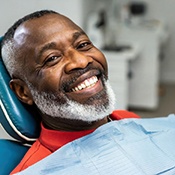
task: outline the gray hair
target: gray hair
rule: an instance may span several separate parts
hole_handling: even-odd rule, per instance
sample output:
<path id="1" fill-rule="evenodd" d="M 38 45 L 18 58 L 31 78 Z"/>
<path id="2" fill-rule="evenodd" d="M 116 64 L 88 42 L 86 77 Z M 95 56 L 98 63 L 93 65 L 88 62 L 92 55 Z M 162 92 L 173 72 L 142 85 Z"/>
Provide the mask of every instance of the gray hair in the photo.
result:
<path id="1" fill-rule="evenodd" d="M 17 74 L 21 75 L 21 70 L 23 66 L 21 64 L 20 66 L 21 62 L 17 61 L 18 55 L 17 49 L 14 46 L 14 40 L 12 39 L 10 39 L 5 41 L 1 50 L 1 53 L 2 59 L 10 76 L 12 77 L 13 74 Z"/>

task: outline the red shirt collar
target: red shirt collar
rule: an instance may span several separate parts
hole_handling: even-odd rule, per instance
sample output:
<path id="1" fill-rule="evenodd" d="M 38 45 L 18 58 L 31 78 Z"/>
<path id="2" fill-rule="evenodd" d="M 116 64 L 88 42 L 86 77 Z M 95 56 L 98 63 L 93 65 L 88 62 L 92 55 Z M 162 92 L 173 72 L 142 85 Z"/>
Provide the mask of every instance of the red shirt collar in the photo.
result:
<path id="1" fill-rule="evenodd" d="M 65 131 L 51 130 L 44 127 L 42 123 L 41 125 L 41 133 L 39 139 L 40 142 L 52 152 L 56 151 L 58 149 L 64 145 L 74 140 L 89 134 L 93 132 L 96 129 L 92 130 L 77 131 L 71 132 L 73 131 Z"/>

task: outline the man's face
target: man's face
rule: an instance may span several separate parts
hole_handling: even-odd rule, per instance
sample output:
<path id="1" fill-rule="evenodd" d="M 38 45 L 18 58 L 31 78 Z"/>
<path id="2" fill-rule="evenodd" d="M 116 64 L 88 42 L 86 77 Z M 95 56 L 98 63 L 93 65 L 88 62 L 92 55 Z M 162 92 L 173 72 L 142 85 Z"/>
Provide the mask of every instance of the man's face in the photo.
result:
<path id="1" fill-rule="evenodd" d="M 21 50 L 21 53 L 25 55 L 23 59 L 24 67 L 24 72 L 25 78 L 33 96 L 34 103 L 39 107 L 42 112 L 52 116 L 64 117 L 65 113 L 67 115 L 69 114 L 62 112 L 58 114 L 62 107 L 68 108 L 72 102 L 78 105 L 88 107 L 90 110 L 93 106 L 98 115 L 100 108 L 107 108 L 110 113 L 112 109 L 109 110 L 109 99 L 106 86 L 105 86 L 107 78 L 107 64 L 104 56 L 91 42 L 84 32 L 70 20 L 60 15 L 50 14 L 39 18 L 30 20 L 19 26 L 15 33 L 14 38 L 16 42 L 16 47 Z M 49 109 L 44 109 L 49 107 L 51 112 L 53 111 L 52 106 L 59 106 L 56 114 L 48 113 Z M 91 115 L 93 115 L 91 110 Z"/>

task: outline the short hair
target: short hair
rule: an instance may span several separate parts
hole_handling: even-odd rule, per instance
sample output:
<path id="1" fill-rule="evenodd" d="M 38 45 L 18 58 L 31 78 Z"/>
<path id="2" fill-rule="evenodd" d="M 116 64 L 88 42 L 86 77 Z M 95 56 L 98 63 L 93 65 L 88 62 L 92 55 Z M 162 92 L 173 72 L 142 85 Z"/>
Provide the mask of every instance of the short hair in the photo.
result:
<path id="1" fill-rule="evenodd" d="M 19 75 L 21 75 L 22 66 L 17 60 L 19 59 L 16 59 L 20 56 L 18 51 L 14 46 L 14 42 L 13 38 L 16 30 L 21 24 L 27 21 L 35 18 L 39 18 L 45 15 L 50 14 L 60 14 L 56 12 L 51 10 L 40 10 L 42 11 L 37 11 L 33 13 L 27 15 L 15 22 L 7 31 L 3 37 L 1 44 L 1 54 L 2 58 L 7 70 L 12 78 L 12 76 L 15 73 Z"/>

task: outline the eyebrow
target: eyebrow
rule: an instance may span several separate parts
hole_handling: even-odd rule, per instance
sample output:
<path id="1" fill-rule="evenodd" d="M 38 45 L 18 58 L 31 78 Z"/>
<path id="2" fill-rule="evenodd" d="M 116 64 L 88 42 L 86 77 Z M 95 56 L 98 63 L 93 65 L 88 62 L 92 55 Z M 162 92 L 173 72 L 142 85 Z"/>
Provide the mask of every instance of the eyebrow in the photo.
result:
<path id="1" fill-rule="evenodd" d="M 48 43 L 43 46 L 40 50 L 38 54 L 39 59 L 43 53 L 47 50 L 56 48 L 56 43 L 54 42 L 50 42 L 52 43 Z"/>
<path id="2" fill-rule="evenodd" d="M 80 36 L 85 35 L 87 34 L 85 32 L 81 30 L 82 31 L 75 32 L 72 37 L 73 42 L 75 42 Z"/>

